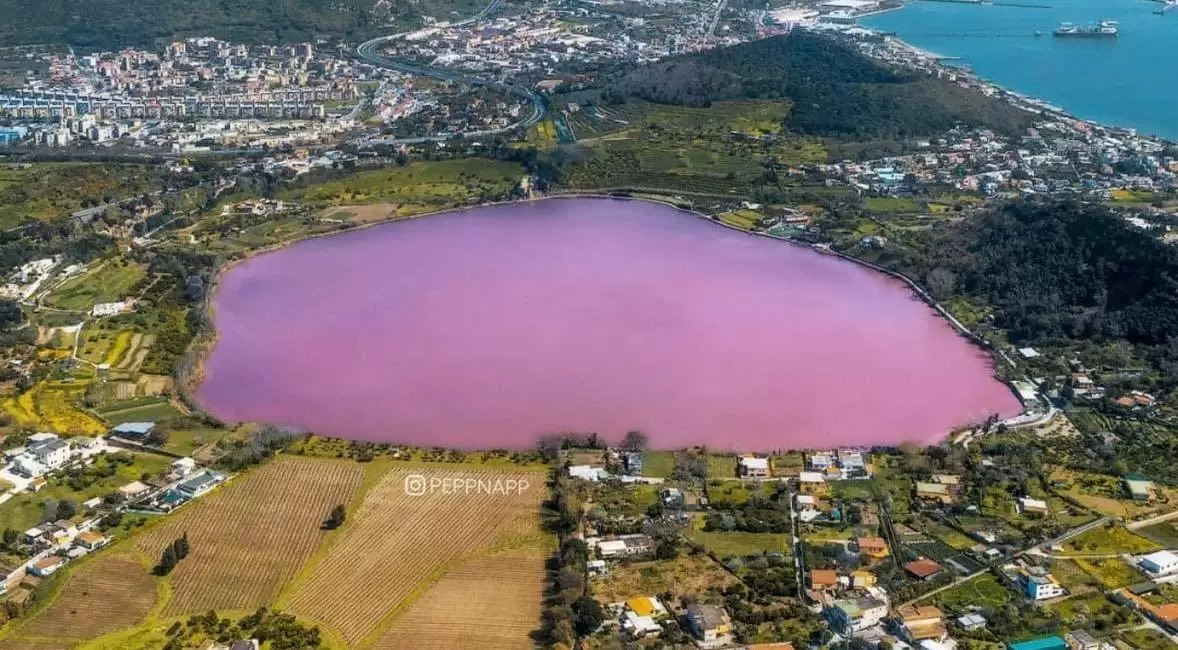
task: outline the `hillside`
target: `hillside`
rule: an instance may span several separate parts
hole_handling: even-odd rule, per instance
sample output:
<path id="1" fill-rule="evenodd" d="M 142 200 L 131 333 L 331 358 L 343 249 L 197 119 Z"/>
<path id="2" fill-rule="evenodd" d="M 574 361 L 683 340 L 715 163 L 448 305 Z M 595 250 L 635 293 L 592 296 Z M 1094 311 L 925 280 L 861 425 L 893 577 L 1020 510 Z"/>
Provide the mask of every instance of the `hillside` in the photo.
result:
<path id="1" fill-rule="evenodd" d="M 375 0 L 0 0 L 0 14 L 7 18 L 0 22 L 0 45 L 65 43 L 82 48 L 112 48 L 149 45 L 157 39 L 170 39 L 177 36 L 210 35 L 239 42 L 296 42 L 322 37 L 357 38 L 377 31 L 388 17 L 388 11 L 374 12 Z M 398 4 L 407 12 L 411 5 L 403 2 Z"/>
<path id="2" fill-rule="evenodd" d="M 1178 373 L 1178 348 L 1168 342 L 1178 339 L 1178 250 L 1156 239 L 1153 234 L 1130 225 L 1101 206 L 1041 201 L 1011 203 L 958 222 L 944 224 L 879 253 L 878 261 L 919 278 L 941 301 L 962 299 L 983 303 L 992 308 L 994 325 L 1006 331 L 1012 342 L 1022 345 L 1082 344 L 1098 345 L 1122 340 L 1137 347 L 1171 385 Z"/>
<path id="3" fill-rule="evenodd" d="M 718 101 L 741 99 L 774 99 L 791 101 L 794 106 L 784 125 L 794 133 L 847 138 L 893 138 L 935 134 L 962 123 L 1010 132 L 1029 126 L 1031 116 L 997 100 L 972 93 L 951 83 L 893 70 L 839 42 L 803 31 L 787 35 L 679 57 L 627 72 L 614 79 L 605 93 L 606 100 L 622 102 L 634 99 L 702 108 Z"/>

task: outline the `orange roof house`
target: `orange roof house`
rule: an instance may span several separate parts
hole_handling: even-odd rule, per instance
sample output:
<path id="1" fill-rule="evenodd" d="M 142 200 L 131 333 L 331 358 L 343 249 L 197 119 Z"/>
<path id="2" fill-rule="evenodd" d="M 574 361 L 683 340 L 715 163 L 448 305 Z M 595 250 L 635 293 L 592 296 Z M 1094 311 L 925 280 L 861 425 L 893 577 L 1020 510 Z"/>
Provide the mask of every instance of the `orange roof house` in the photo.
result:
<path id="1" fill-rule="evenodd" d="M 879 537 L 862 537 L 857 540 L 858 549 L 862 553 L 877 558 L 882 558 L 887 557 L 889 553 L 889 549 L 885 540 Z"/>
<path id="2" fill-rule="evenodd" d="M 816 589 L 832 589 L 838 586 L 838 578 L 836 570 L 810 570 L 810 578 L 811 588 Z"/>
<path id="3" fill-rule="evenodd" d="M 903 568 L 909 573 L 920 580 L 928 580 L 944 570 L 943 567 L 936 562 L 925 558 L 922 558 L 905 564 Z"/>

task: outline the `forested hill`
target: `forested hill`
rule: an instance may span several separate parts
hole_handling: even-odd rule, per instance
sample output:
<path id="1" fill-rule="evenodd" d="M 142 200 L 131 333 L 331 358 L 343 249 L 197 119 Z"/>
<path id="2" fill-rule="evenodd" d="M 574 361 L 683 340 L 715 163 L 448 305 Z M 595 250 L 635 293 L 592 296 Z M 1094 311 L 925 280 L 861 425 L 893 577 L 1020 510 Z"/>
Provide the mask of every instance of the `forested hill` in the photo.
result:
<path id="1" fill-rule="evenodd" d="M 1031 123 L 1031 116 L 1000 101 L 968 91 L 954 84 L 890 69 L 842 43 L 818 34 L 796 31 L 792 34 L 673 58 L 619 75 L 606 90 L 606 98 L 617 102 L 635 98 L 655 102 L 705 107 L 716 101 L 745 98 L 790 100 L 793 105 L 786 126 L 796 133 L 857 138 L 920 136 L 940 133 L 959 123 L 988 127 L 1007 132 L 1020 131 Z"/>
<path id="2" fill-rule="evenodd" d="M 896 247 L 885 262 L 919 277 L 943 300 L 963 296 L 980 298 L 995 308 L 995 324 L 1009 331 L 1015 342 L 1029 344 L 1052 339 L 1123 340 L 1146 346 L 1161 346 L 1178 339 L 1178 250 L 1109 213 L 1104 207 L 1071 203 L 1019 202 L 952 224 L 939 226 L 921 246 Z"/>
<path id="3" fill-rule="evenodd" d="M 63 43 L 86 49 L 115 49 L 128 46 L 147 46 L 158 40 L 169 40 L 176 36 L 210 35 L 238 42 L 297 42 L 323 37 L 359 38 L 371 34 L 381 26 L 384 17 L 373 14 L 375 0 L 0 0 L 0 45 Z M 408 6 L 407 2 L 393 4 Z"/>

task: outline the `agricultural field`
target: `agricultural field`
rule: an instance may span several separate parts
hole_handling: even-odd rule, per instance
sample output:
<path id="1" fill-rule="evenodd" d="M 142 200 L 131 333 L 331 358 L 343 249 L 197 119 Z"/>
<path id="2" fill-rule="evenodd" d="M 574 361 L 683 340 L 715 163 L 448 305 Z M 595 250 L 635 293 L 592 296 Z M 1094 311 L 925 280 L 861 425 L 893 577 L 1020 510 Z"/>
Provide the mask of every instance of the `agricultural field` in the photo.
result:
<path id="1" fill-rule="evenodd" d="M 1100 588 L 1100 582 L 1077 564 L 1075 560 L 1065 559 L 1057 559 L 1052 562 L 1051 572 L 1058 582 L 1072 594 L 1088 592 Z"/>
<path id="2" fill-rule="evenodd" d="M 82 332 L 82 340 L 79 349 L 79 357 L 96 365 L 101 364 L 108 364 L 112 373 L 133 373 L 139 370 L 154 344 L 156 336 L 131 330 L 101 325 L 85 328 Z"/>
<path id="3" fill-rule="evenodd" d="M 14 635 L 17 648 L 21 642 L 42 643 L 49 646 L 62 647 L 135 625 L 147 617 L 157 600 L 157 582 L 134 553 L 102 554 L 71 573 L 68 581 L 52 603 L 33 617 L 22 622 Z M 0 648 L 7 647 L 0 641 Z"/>
<path id="4" fill-rule="evenodd" d="M 1099 558 L 1079 559 L 1075 560 L 1076 565 L 1095 579 L 1106 589 L 1118 589 L 1145 580 L 1146 576 L 1117 557 L 1111 558 Z"/>
<path id="5" fill-rule="evenodd" d="M 384 474 L 350 515 L 341 535 L 316 562 L 311 562 L 289 586 L 277 605 L 285 610 L 320 623 L 339 633 L 349 644 L 374 641 L 381 637 L 396 617 L 428 591 L 429 585 L 465 563 L 497 551 L 535 547 L 545 542 L 538 525 L 539 505 L 545 494 L 544 476 L 534 473 L 421 466 L 413 469 L 396 467 Z M 419 495 L 432 481 L 481 481 L 490 489 L 475 488 L 474 492 L 444 493 L 443 488 Z M 362 600 L 354 597 L 357 592 L 366 595 Z M 503 490 L 497 493 L 492 490 L 495 484 Z"/>
<path id="6" fill-rule="evenodd" d="M 1049 609 L 1059 614 L 1061 621 L 1066 628 L 1095 625 L 1097 629 L 1108 629 L 1131 622 L 1136 619 L 1133 613 L 1125 608 L 1114 603 L 1103 593 L 1091 593 L 1081 596 L 1073 597 L 1048 605 Z"/>
<path id="7" fill-rule="evenodd" d="M 189 535 L 192 553 L 169 575 L 173 594 L 163 613 L 178 615 L 217 609 L 246 610 L 271 605 L 284 585 L 288 584 L 319 545 L 325 534 L 319 526 L 336 504 L 347 504 L 360 487 L 365 475 L 365 466 L 343 461 L 280 458 L 248 474 L 167 518 L 162 524 L 136 539 L 136 546 L 150 558 L 158 558 L 166 546 L 185 533 Z"/>
<path id="8" fill-rule="evenodd" d="M 1061 492 L 1074 499 L 1085 506 L 1101 514 L 1130 520 L 1139 519 L 1170 510 L 1170 502 L 1178 493 L 1159 485 L 1155 485 L 1155 490 L 1158 500 L 1153 502 L 1141 502 L 1132 500 L 1129 496 L 1123 480 L 1119 477 L 1087 472 L 1080 472 L 1059 468 L 1052 473 L 1052 480 L 1068 484 Z"/>
<path id="9" fill-rule="evenodd" d="M 375 203 L 397 203 L 397 214 L 414 214 L 434 209 L 443 209 L 483 199 L 501 196 L 516 187 L 525 174 L 523 168 L 516 164 L 488 160 L 471 159 L 433 162 L 416 162 L 405 166 L 363 171 L 339 179 L 284 191 L 279 198 L 324 206 Z"/>
<path id="10" fill-rule="evenodd" d="M 132 288 L 146 277 L 146 271 L 142 265 L 119 258 L 101 262 L 92 269 L 66 281 L 45 297 L 43 302 L 48 306 L 61 310 L 89 311 L 95 304 L 120 301 L 128 298 Z"/>
<path id="11" fill-rule="evenodd" d="M 1150 552 L 1161 548 L 1156 542 L 1136 534 L 1122 526 L 1114 524 L 1109 524 L 1086 532 L 1070 539 L 1064 543 L 1063 547 L 1066 553 L 1083 554 L 1106 554 L 1125 553 L 1136 554 Z"/>
<path id="12" fill-rule="evenodd" d="M 693 555 L 682 555 L 672 560 L 652 562 L 638 562 L 613 566 L 608 576 L 592 579 L 594 595 L 598 601 L 606 604 L 623 601 L 636 597 L 669 592 L 678 596 L 690 594 L 699 595 L 710 589 L 721 590 L 736 583 L 737 579 L 730 574 L 705 554 Z"/>
<path id="13" fill-rule="evenodd" d="M 102 422 L 79 407 L 87 389 L 87 384 L 83 382 L 44 381 L 17 396 L 5 399 L 0 405 L 18 424 L 35 429 L 66 434 L 94 436 L 104 434 L 107 429 Z"/>
<path id="14" fill-rule="evenodd" d="M 396 619 L 392 626 L 372 647 L 378 650 L 448 650 L 452 648 L 478 648 L 482 650 L 531 650 L 534 646 L 528 635 L 539 627 L 545 584 L 545 555 L 542 551 L 525 549 L 488 556 L 462 564 L 444 576 Z"/>
<path id="15" fill-rule="evenodd" d="M 120 452 L 96 457 L 93 464 L 74 481 L 67 477 L 57 477 L 50 479 L 42 489 L 35 493 L 23 492 L 0 504 L 0 527 L 25 530 L 43 521 L 60 518 L 51 515 L 50 510 L 55 510 L 62 500 L 71 500 L 75 506 L 88 499 L 107 495 L 125 484 L 170 470 L 170 459 L 161 456 L 128 452 Z"/>
<path id="16" fill-rule="evenodd" d="M 739 459 L 735 456 L 723 455 L 714 455 L 710 454 L 707 458 L 707 477 L 729 479 L 736 477 Z"/>

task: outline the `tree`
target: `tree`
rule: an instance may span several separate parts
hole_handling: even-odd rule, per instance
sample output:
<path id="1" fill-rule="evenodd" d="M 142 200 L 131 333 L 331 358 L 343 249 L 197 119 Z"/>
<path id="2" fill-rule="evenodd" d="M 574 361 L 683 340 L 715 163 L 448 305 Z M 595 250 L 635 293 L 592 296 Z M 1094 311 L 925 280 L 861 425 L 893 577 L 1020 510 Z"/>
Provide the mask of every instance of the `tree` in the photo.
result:
<path id="1" fill-rule="evenodd" d="M 58 503 L 56 510 L 56 519 L 61 520 L 68 520 L 74 517 L 77 513 L 77 508 L 73 501 L 66 499 L 64 499 Z"/>
<path id="2" fill-rule="evenodd" d="M 626 433 L 622 443 L 622 448 L 629 451 L 641 451 L 645 450 L 648 444 L 648 436 L 639 430 L 631 430 Z"/>
<path id="3" fill-rule="evenodd" d="M 178 559 L 183 559 L 189 555 L 190 547 L 187 532 L 185 532 L 177 542 L 177 553 Z"/>
<path id="4" fill-rule="evenodd" d="M 573 622 L 574 628 L 579 635 L 587 635 L 593 633 L 601 624 L 604 618 L 601 606 L 595 599 L 587 595 L 583 595 L 573 602 L 572 607 L 574 613 Z"/>
<path id="5" fill-rule="evenodd" d="M 329 514 L 328 518 L 324 522 L 322 526 L 324 529 L 333 530 L 340 527 L 346 521 L 346 510 L 344 505 L 340 504 L 334 507 Z"/>
<path id="6" fill-rule="evenodd" d="M 175 567 L 178 561 L 175 550 L 174 545 L 169 545 L 162 554 L 161 558 L 154 571 L 157 575 L 164 576 L 168 575 Z"/>

